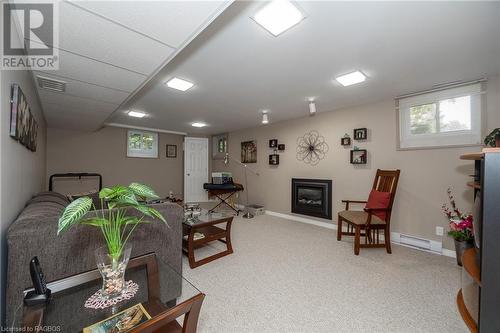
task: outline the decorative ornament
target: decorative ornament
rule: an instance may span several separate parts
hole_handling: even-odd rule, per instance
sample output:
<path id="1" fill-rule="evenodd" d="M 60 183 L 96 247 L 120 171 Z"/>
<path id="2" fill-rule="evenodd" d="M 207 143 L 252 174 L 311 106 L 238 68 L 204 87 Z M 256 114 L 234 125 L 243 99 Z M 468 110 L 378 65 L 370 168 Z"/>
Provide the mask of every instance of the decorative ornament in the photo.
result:
<path id="1" fill-rule="evenodd" d="M 87 299 L 84 305 L 85 308 L 98 309 L 103 309 L 117 304 L 125 300 L 131 299 L 137 292 L 139 288 L 138 284 L 130 280 L 126 282 L 125 290 L 121 296 L 111 299 L 107 299 L 102 296 L 102 290 L 100 289 Z"/>
<path id="2" fill-rule="evenodd" d="M 304 135 L 304 136 L 297 138 L 297 151 L 296 158 L 300 161 L 313 165 L 317 165 L 320 160 L 324 159 L 329 149 L 329 145 L 325 142 L 325 138 L 316 131 L 312 131 Z"/>

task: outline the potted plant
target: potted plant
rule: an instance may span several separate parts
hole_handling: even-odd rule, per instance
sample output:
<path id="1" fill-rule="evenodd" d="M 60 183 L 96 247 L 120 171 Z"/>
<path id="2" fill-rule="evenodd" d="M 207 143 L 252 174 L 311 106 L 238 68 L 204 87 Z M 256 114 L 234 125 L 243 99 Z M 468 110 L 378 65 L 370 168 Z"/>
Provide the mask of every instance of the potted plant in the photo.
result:
<path id="1" fill-rule="evenodd" d="M 101 294 L 104 299 L 110 299 L 120 296 L 125 290 L 124 274 L 131 252 L 131 247 L 127 242 L 138 225 L 144 223 L 151 223 L 150 219 L 158 219 L 166 224 L 164 217 L 154 208 L 145 205 L 145 200 L 159 198 L 149 186 L 137 183 L 132 183 L 128 186 L 119 185 L 111 188 L 104 188 L 98 193 L 102 208 L 107 205 L 108 210 L 96 210 L 91 197 L 82 197 L 75 200 L 66 207 L 58 221 L 58 235 L 67 230 L 73 225 L 78 224 L 100 228 L 106 245 L 97 249 L 95 253 L 98 268 L 103 278 L 103 285 Z M 142 216 L 130 215 L 131 210 L 138 211 Z M 95 210 L 95 214 L 90 216 L 85 215 L 91 210 Z"/>
<path id="2" fill-rule="evenodd" d="M 487 146 L 494 147 L 499 147 L 500 149 L 500 128 L 495 128 L 484 140 L 484 144 Z"/>
<path id="3" fill-rule="evenodd" d="M 463 213 L 457 208 L 455 200 L 450 188 L 447 190 L 449 201 L 451 208 L 447 204 L 443 204 L 442 208 L 449 221 L 450 231 L 447 233 L 454 238 L 456 252 L 457 264 L 462 267 L 462 256 L 464 251 L 468 248 L 473 247 L 473 216 L 469 213 Z"/>

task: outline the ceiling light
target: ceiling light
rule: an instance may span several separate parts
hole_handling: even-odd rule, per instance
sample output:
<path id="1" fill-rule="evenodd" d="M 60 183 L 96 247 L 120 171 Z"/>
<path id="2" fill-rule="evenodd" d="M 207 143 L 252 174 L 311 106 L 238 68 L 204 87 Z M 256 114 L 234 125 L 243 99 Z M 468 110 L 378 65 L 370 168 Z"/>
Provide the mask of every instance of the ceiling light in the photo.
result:
<path id="1" fill-rule="evenodd" d="M 263 112 L 262 110 L 262 124 L 267 124 L 269 123 L 268 114 L 267 115 L 268 111 L 264 110 Z"/>
<path id="2" fill-rule="evenodd" d="M 340 76 L 336 78 L 337 81 L 344 86 L 348 86 L 362 82 L 366 81 L 366 76 L 362 73 L 360 71 L 356 71 L 351 73 Z"/>
<path id="3" fill-rule="evenodd" d="M 290 2 L 285 0 L 275 0 L 264 6 L 261 10 L 257 12 L 253 18 L 255 21 L 275 36 L 277 36 L 297 24 L 304 19 L 304 16 L 299 9 Z"/>
<path id="4" fill-rule="evenodd" d="M 195 122 L 191 124 L 194 127 L 201 128 L 207 126 L 207 124 L 202 122 Z"/>
<path id="5" fill-rule="evenodd" d="M 314 101 L 313 99 L 309 99 L 309 109 L 310 115 L 314 115 L 315 114 L 317 110 L 316 111 L 316 106 Z"/>
<path id="6" fill-rule="evenodd" d="M 134 111 L 129 111 L 128 114 L 129 116 L 138 118 L 142 118 L 146 116 L 146 114 L 142 112 Z"/>
<path id="7" fill-rule="evenodd" d="M 182 91 L 185 91 L 189 89 L 194 86 L 194 84 L 188 81 L 174 77 L 166 83 L 168 87 Z"/>

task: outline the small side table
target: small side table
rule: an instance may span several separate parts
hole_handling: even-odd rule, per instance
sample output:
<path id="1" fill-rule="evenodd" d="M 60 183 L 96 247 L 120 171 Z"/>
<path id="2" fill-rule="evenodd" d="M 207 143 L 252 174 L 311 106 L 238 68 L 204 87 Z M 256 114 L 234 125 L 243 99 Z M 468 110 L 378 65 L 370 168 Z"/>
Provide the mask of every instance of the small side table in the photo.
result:
<path id="1" fill-rule="evenodd" d="M 153 252 L 130 260 L 126 272 L 126 280 L 132 278 L 139 286 L 139 290 L 135 296 L 129 300 L 125 300 L 115 305 L 105 309 L 90 309 L 84 307 L 84 302 L 102 286 L 102 277 L 97 269 L 47 283 L 47 287 L 52 291 L 51 301 L 47 304 L 29 306 L 23 305 L 21 300 L 13 322 L 9 329 L 13 332 L 45 332 L 49 330 L 56 332 L 82 332 L 83 328 L 92 325 L 136 304 L 141 303 L 152 318 L 126 332 L 131 333 L 183 332 L 196 333 L 199 314 L 205 295 L 197 289 L 180 275 L 167 263 L 162 261 Z M 184 319 L 182 325 L 175 319 L 183 315 Z M 32 289 L 26 289 L 25 294 Z"/>
<path id="2" fill-rule="evenodd" d="M 233 216 L 225 213 L 210 213 L 203 211 L 196 221 L 191 221 L 185 220 L 183 223 L 183 252 L 188 255 L 189 264 L 192 269 L 222 257 L 233 253 L 230 234 Z M 219 241 L 226 244 L 226 250 L 207 257 L 196 261 L 194 252 L 196 248 L 204 247 L 204 245 L 214 241 Z M 200 239 L 195 239 L 195 233 L 200 233 L 204 235 L 204 237 Z M 225 224 L 225 228 L 223 228 L 222 224 Z"/>

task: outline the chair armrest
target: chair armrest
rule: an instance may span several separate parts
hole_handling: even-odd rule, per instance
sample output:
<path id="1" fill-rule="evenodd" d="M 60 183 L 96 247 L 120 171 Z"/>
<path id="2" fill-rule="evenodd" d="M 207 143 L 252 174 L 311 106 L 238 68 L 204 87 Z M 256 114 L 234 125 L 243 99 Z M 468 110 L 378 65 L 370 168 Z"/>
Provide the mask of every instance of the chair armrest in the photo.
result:
<path id="1" fill-rule="evenodd" d="M 349 204 L 352 203 L 367 203 L 367 201 L 353 200 L 342 200 L 342 203 L 345 203 L 345 210 L 349 210 Z"/>

